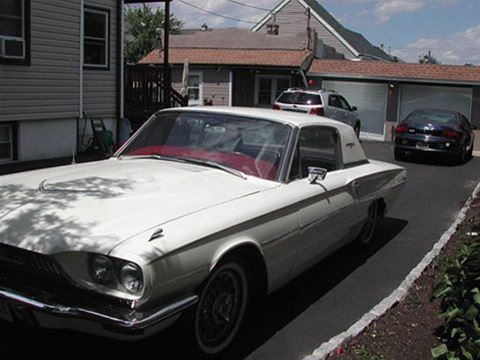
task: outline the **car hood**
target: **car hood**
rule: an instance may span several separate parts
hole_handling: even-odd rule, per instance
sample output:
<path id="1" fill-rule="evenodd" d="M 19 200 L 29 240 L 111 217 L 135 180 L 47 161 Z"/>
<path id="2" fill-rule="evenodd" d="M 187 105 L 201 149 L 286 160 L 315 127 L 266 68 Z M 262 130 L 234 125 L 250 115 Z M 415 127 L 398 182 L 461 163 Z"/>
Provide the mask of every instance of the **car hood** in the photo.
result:
<path id="1" fill-rule="evenodd" d="M 160 225 L 221 204 L 242 197 L 276 186 L 276 183 L 249 177 L 245 180 L 220 170 L 195 165 L 148 159 L 113 160 L 48 169 L 0 177 L 0 243 L 15 246 L 45 254 L 52 254 L 69 251 L 82 251 L 107 253 L 117 245 L 135 235 L 150 229 L 154 232 Z"/>

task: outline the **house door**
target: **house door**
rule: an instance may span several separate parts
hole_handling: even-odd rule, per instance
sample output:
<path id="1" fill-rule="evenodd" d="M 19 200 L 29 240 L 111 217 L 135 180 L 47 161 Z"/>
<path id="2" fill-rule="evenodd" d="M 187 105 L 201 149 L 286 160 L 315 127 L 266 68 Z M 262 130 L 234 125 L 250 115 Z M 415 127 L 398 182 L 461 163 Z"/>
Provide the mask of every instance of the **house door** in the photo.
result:
<path id="1" fill-rule="evenodd" d="M 291 78 L 287 76 L 258 75 L 255 79 L 255 106 L 260 107 L 265 107 L 270 108 L 276 99 L 284 90 L 288 89 L 291 85 Z"/>

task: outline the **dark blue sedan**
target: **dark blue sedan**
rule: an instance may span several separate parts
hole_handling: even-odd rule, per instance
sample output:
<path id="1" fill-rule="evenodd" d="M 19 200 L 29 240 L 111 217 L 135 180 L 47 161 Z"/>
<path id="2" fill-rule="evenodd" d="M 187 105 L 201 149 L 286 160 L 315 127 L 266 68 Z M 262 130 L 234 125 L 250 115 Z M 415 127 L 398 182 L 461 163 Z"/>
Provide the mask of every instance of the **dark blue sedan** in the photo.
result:
<path id="1" fill-rule="evenodd" d="M 463 114 L 457 112 L 437 109 L 418 109 L 409 114 L 405 120 L 397 125 L 395 132 L 395 148 L 394 152 L 396 160 L 404 160 L 406 156 L 424 153 L 450 157 L 457 163 L 463 163 L 472 157 L 474 140 L 474 128 Z"/>

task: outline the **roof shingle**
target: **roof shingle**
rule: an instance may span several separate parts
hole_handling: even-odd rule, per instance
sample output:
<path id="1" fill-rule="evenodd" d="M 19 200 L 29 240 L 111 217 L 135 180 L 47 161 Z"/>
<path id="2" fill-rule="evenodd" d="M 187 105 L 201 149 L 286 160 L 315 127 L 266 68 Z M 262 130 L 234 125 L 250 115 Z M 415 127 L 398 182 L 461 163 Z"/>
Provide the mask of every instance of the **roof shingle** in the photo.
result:
<path id="1" fill-rule="evenodd" d="M 169 62 L 172 64 L 182 64 L 188 59 L 191 64 L 202 65 L 236 65 L 259 66 L 284 67 L 303 67 L 311 56 L 310 52 L 302 50 L 270 50 L 260 49 L 256 50 L 250 49 L 225 49 L 171 48 L 169 54 Z M 151 52 L 138 63 L 142 64 L 163 64 L 163 50 L 156 49 Z"/>
<path id="2" fill-rule="evenodd" d="M 476 83 L 480 84 L 480 67 L 474 66 L 441 65 L 427 64 L 399 63 L 394 62 L 378 61 L 365 61 L 333 60 L 315 59 L 312 63 L 309 72 L 310 75 L 318 75 L 351 78 L 359 77 L 373 79 L 388 79 L 428 81 L 441 82 L 458 82 L 459 84 L 466 83 Z"/>

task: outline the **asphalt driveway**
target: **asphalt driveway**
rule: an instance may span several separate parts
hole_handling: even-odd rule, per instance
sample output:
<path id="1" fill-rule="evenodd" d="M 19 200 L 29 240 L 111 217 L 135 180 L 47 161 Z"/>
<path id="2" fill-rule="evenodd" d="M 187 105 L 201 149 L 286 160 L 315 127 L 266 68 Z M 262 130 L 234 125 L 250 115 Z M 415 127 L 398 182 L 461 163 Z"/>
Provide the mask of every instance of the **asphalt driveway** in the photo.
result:
<path id="1" fill-rule="evenodd" d="M 254 307 L 246 321 L 241 338 L 223 358 L 228 359 L 302 359 L 323 342 L 345 330 L 399 285 L 404 278 L 448 228 L 480 179 L 480 157 L 460 166 L 450 166 L 439 162 L 400 163 L 408 168 L 409 180 L 403 195 L 395 207 L 379 225 L 375 240 L 371 247 L 361 251 L 352 247 L 347 247 L 301 276 Z M 62 359 L 70 355 L 89 357 L 106 355 L 110 358 L 156 357 L 162 359 L 191 359 L 191 355 L 179 329 L 173 329 L 148 340 L 136 343 L 120 343 L 74 333 L 27 329 L 0 322 L 0 346 L 2 358 Z M 364 142 L 364 148 L 370 158 L 393 162 L 393 150 L 390 144 Z"/>

